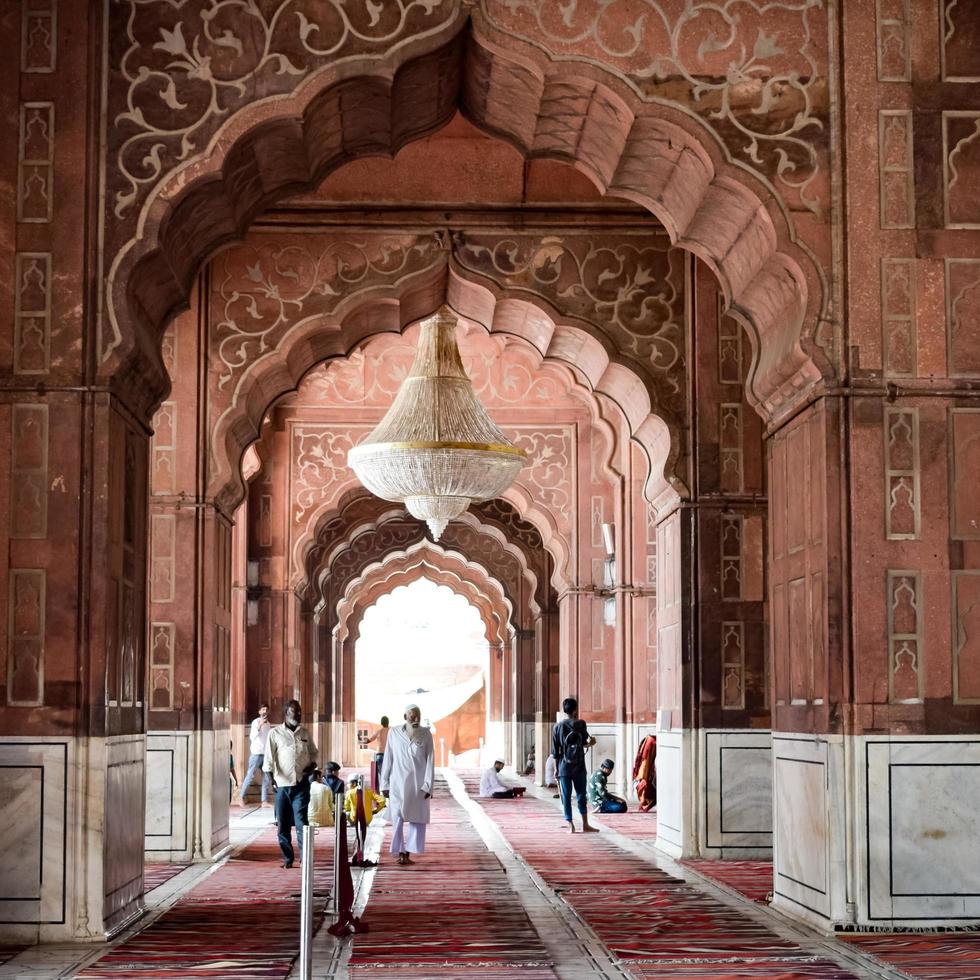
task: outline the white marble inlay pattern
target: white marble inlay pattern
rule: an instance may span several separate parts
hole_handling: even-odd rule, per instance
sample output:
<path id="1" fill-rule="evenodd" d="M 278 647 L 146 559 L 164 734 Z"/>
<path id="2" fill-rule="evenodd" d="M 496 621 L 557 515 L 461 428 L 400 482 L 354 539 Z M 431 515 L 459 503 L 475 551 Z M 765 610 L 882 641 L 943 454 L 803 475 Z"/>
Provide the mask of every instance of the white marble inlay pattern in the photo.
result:
<path id="1" fill-rule="evenodd" d="M 827 789 L 827 743 L 819 739 L 792 739 L 773 736 L 774 767 L 774 892 L 777 899 L 785 898 L 821 916 L 829 916 L 831 910 L 829 873 L 830 851 Z"/>
<path id="2" fill-rule="evenodd" d="M 773 805 L 771 733 L 767 731 L 731 731 L 707 730 L 702 733 L 703 755 L 703 811 L 706 823 L 702 849 L 705 856 L 739 858 L 771 856 Z"/>
<path id="3" fill-rule="evenodd" d="M 858 739 L 854 755 L 864 766 L 860 804 L 867 838 L 863 841 L 868 872 L 866 887 L 858 904 L 861 921 L 917 925 L 959 925 L 980 919 L 980 852 L 976 843 L 980 835 L 980 737 L 942 737 L 891 740 L 872 737 Z"/>
<path id="4" fill-rule="evenodd" d="M 70 744 L 53 740 L 36 741 L 8 738 L 0 747 L 0 851 L 2 858 L 0 876 L 0 919 L 10 923 L 36 923 L 59 924 L 65 921 L 66 836 L 65 809 L 70 757 Z"/>

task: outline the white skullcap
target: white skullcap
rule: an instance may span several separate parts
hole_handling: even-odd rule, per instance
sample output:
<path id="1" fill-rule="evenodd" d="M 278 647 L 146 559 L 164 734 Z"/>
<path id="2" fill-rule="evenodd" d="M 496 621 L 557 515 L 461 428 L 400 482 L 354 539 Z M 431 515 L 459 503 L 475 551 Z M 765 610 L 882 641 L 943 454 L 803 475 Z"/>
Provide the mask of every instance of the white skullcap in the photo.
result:
<path id="1" fill-rule="evenodd" d="M 503 758 L 498 756 L 495 760 L 495 762 L 498 762 L 505 765 L 507 761 Z"/>
<path id="2" fill-rule="evenodd" d="M 417 704 L 412 703 L 405 706 L 403 714 L 407 714 L 411 710 L 421 710 Z"/>

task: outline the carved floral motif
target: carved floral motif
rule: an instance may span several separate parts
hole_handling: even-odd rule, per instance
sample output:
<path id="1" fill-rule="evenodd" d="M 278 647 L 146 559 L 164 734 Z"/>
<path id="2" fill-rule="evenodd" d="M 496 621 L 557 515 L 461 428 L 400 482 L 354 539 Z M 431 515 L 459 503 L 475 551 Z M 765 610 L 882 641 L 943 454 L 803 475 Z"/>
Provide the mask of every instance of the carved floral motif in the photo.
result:
<path id="1" fill-rule="evenodd" d="M 571 55 L 607 64 L 630 80 L 648 98 L 666 101 L 701 119 L 715 130 L 734 157 L 773 179 L 789 203 L 819 213 L 822 205 L 818 177 L 824 158 L 827 129 L 827 20 L 823 0 L 719 0 L 670 3 L 658 0 L 483 0 L 482 6 L 496 27 L 548 48 L 557 56 Z"/>

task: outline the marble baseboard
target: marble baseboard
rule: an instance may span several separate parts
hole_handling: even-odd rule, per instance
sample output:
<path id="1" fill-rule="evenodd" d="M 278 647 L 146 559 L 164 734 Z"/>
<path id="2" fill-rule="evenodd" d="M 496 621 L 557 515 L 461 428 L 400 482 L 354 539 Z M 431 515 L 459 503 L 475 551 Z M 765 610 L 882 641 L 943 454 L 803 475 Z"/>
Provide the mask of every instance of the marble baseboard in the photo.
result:
<path id="1" fill-rule="evenodd" d="M 703 857 L 719 859 L 771 858 L 772 854 L 773 820 L 773 771 L 772 736 L 769 731 L 749 730 L 704 730 L 699 733 L 701 748 L 701 816 L 700 849 Z"/>
<path id="2" fill-rule="evenodd" d="M 857 863 L 859 888 L 857 907 L 858 921 L 871 925 L 962 926 L 980 922 L 980 750 L 980 736 L 962 737 L 939 736 L 884 739 L 869 737 L 855 739 L 854 753 L 861 847 Z"/>
<path id="3" fill-rule="evenodd" d="M 106 932 L 111 932 L 137 914 L 140 908 L 143 888 L 143 861 L 146 747 L 144 734 L 110 737 L 105 740 L 105 759 L 104 858 L 104 884 L 103 927 Z"/>

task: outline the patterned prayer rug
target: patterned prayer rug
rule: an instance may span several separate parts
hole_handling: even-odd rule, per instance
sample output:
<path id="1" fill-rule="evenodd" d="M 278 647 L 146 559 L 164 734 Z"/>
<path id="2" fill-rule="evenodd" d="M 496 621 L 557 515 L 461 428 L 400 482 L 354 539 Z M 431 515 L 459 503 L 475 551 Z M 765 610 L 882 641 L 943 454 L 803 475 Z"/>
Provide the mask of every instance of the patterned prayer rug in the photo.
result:
<path id="1" fill-rule="evenodd" d="M 113 947 L 78 976 L 80 980 L 91 978 L 208 978 L 212 980 L 266 980 L 287 977 L 299 946 L 300 872 L 298 863 L 293 869 L 283 870 L 274 827 L 203 879 L 175 905 L 139 933 Z M 322 831 L 317 835 L 315 889 L 326 892 L 331 887 L 333 834 Z"/>
<path id="2" fill-rule="evenodd" d="M 448 793 L 440 777 L 432 802 L 432 821 L 427 827 L 426 854 L 413 857 L 415 864 L 402 868 L 385 848 L 371 887 L 369 904 L 361 920 L 371 931 L 354 934 L 350 966 L 351 976 L 360 980 L 377 977 L 415 978 L 455 977 L 464 973 L 489 980 L 554 980 L 555 975 L 544 947 L 513 890 L 503 866 L 487 848 L 461 806 Z"/>
<path id="3" fill-rule="evenodd" d="M 152 863 L 146 863 L 144 867 L 144 893 L 147 893 L 160 886 L 187 868 L 190 864 Z"/>
<path id="4" fill-rule="evenodd" d="M 936 934 L 907 934 L 877 934 L 861 936 L 839 936 L 841 940 L 880 960 L 911 978 L 926 978 L 930 980 L 980 980 L 980 933 Z"/>
<path id="5" fill-rule="evenodd" d="M 773 889 L 773 866 L 771 861 L 725 860 L 698 860 L 693 859 L 680 862 L 692 868 L 707 878 L 727 886 L 754 902 L 765 902 Z"/>
<path id="6" fill-rule="evenodd" d="M 748 977 L 788 980 L 819 978 L 826 980 L 853 980 L 853 974 L 832 961 L 813 957 L 792 941 L 783 938 L 753 918 L 705 894 L 698 886 L 674 877 L 642 861 L 618 846 L 608 833 L 568 835 L 560 813 L 549 803 L 529 798 L 508 807 L 487 806 L 487 812 L 517 852 L 597 935 L 607 948 L 637 976 L 647 978 L 704 978 L 708 980 Z M 607 816 L 601 822 L 615 826 Z"/>

